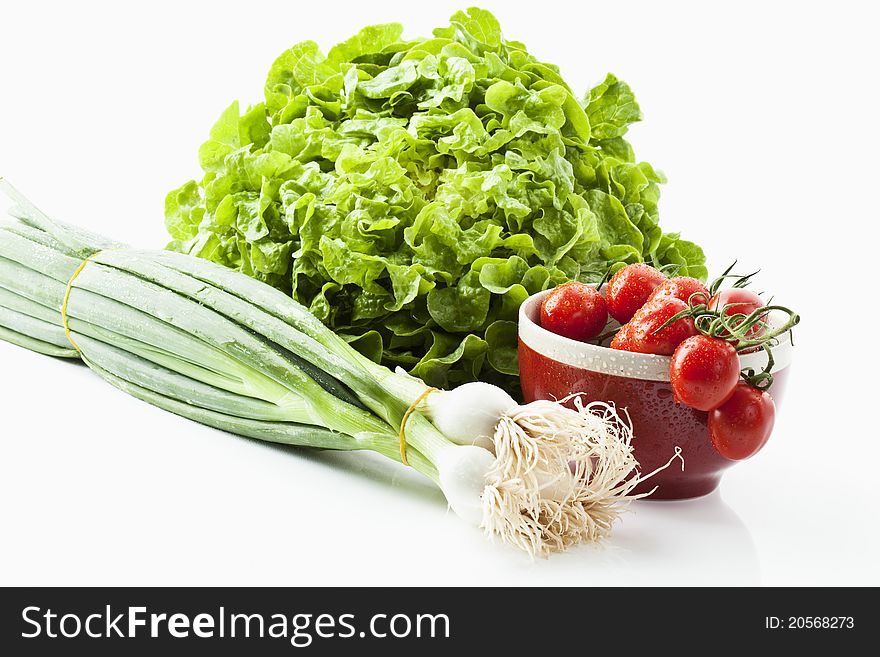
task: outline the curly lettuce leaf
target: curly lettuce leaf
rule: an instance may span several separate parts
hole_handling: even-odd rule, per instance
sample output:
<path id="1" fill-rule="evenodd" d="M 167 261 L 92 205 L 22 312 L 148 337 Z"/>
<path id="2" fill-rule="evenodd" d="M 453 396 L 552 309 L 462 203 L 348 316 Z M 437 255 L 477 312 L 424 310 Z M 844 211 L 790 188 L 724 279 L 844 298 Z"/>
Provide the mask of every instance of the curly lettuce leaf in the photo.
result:
<path id="1" fill-rule="evenodd" d="M 642 113 L 629 86 L 609 73 L 604 81 L 589 92 L 585 104 L 585 112 L 590 122 L 592 133 L 592 138 L 598 140 L 608 140 L 621 137 L 627 132 L 629 125 L 642 120 Z"/>

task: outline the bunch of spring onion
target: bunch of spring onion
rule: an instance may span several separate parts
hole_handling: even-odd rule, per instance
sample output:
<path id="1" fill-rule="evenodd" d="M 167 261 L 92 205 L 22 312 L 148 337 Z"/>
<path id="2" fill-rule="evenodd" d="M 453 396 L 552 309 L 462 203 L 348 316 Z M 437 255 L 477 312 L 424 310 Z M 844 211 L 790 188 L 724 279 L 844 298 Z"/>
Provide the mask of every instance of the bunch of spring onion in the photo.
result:
<path id="1" fill-rule="evenodd" d="M 463 519 L 483 527 L 491 535 L 540 555 L 604 537 L 641 478 L 631 449 L 631 426 L 606 404 L 573 402 L 574 409 L 547 400 L 520 406 L 502 390 L 479 382 L 430 394 L 422 381 L 378 365 L 358 353 L 291 298 L 260 282 L 204 260 L 171 252 L 136 250 L 49 218 L 1 178 L 0 187 L 14 202 L 10 222 L 0 226 L 0 339 L 55 357 L 81 358 L 95 373 L 127 393 L 169 411 L 216 428 L 267 441 L 334 450 L 371 450 L 406 463 L 438 484 L 452 509 Z"/>

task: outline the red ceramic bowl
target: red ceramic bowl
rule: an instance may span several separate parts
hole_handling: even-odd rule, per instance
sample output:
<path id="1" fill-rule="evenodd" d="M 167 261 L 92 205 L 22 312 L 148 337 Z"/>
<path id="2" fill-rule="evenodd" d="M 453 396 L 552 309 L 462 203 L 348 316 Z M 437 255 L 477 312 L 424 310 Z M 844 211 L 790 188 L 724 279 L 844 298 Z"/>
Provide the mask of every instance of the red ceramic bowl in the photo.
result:
<path id="1" fill-rule="evenodd" d="M 577 341 L 550 332 L 539 325 L 540 304 L 549 290 L 532 296 L 521 305 L 519 316 L 519 361 L 522 392 L 527 402 L 539 399 L 561 399 L 573 393 L 585 393 L 585 399 L 611 402 L 621 409 L 626 409 L 632 421 L 634 454 L 645 474 L 667 463 L 678 446 L 686 464 L 683 472 L 678 461 L 653 477 L 634 492 L 646 492 L 657 485 L 657 490 L 649 499 L 682 499 L 706 495 L 717 488 L 724 470 L 735 463 L 719 455 L 711 445 L 707 425 L 708 414 L 674 402 L 669 381 L 670 357 L 621 351 Z M 771 392 L 778 409 L 781 395 L 785 386 L 793 348 L 786 333 L 774 351 L 774 382 Z M 760 351 L 739 356 L 742 366 L 761 370 L 766 364 L 766 355 Z"/>

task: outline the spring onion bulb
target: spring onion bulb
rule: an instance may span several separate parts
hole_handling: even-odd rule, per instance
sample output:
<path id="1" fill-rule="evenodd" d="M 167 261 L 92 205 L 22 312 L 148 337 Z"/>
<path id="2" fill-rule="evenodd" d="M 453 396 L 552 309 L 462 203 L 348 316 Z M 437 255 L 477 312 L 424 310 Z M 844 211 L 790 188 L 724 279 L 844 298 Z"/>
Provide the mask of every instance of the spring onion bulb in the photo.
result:
<path id="1" fill-rule="evenodd" d="M 603 404 L 536 402 L 520 406 L 503 391 L 480 382 L 430 394 L 408 414 L 427 389 L 423 381 L 370 362 L 288 296 L 249 277 L 201 259 L 170 252 L 136 250 L 49 218 L 1 178 L 0 187 L 17 204 L 9 211 L 15 220 L 0 227 L 0 339 L 52 356 L 78 358 L 109 383 L 142 400 L 196 421 L 257 439 L 323 449 L 371 450 L 400 462 L 399 430 L 405 418 L 407 464 L 438 484 L 456 514 L 494 536 L 537 556 L 604 537 L 641 480 L 631 446 L 632 428 L 613 408 Z"/>
<path id="2" fill-rule="evenodd" d="M 451 441 L 461 445 L 475 445 L 493 450 L 495 432 L 500 418 L 507 412 L 515 408 L 518 404 L 508 393 L 496 386 L 481 382 L 470 382 L 448 391 L 440 391 L 425 398 L 423 411 L 440 431 Z M 398 368 L 397 375 L 414 379 L 414 389 L 425 387 L 423 383 Z"/>

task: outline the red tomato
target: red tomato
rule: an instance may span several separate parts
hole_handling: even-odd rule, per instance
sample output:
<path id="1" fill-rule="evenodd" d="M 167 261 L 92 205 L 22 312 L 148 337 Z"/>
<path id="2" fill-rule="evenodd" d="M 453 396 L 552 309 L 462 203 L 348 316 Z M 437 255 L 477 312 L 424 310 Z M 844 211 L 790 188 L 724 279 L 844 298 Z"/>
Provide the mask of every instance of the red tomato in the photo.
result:
<path id="1" fill-rule="evenodd" d="M 775 419 L 775 405 L 770 395 L 744 383 L 737 384 L 731 397 L 724 404 L 709 413 L 708 425 L 711 442 L 718 453 L 731 460 L 742 460 L 754 455 L 765 445 L 772 431 Z"/>
<path id="2" fill-rule="evenodd" d="M 610 348 L 619 350 L 630 351 L 635 351 L 630 348 L 630 342 L 632 339 L 632 326 L 629 324 L 624 324 L 614 336 L 610 344 Z"/>
<path id="3" fill-rule="evenodd" d="M 594 287 L 578 282 L 569 282 L 556 287 L 543 300 L 540 311 L 540 323 L 542 327 L 555 333 L 575 340 L 588 341 L 598 336 L 606 325 L 608 317 L 605 299 Z"/>
<path id="4" fill-rule="evenodd" d="M 656 330 L 676 314 L 689 308 L 688 304 L 674 297 L 664 297 L 642 307 L 636 313 L 628 324 L 631 333 L 626 343 L 628 351 L 666 355 L 672 355 L 679 344 L 687 338 L 697 334 L 692 317 L 687 317 L 680 319 L 659 331 Z"/>
<path id="5" fill-rule="evenodd" d="M 720 291 L 712 297 L 709 303 L 710 309 L 722 309 L 727 307 L 723 314 L 730 316 L 737 315 L 749 315 L 759 308 L 765 305 L 762 299 L 756 293 L 744 288 L 729 288 Z M 747 334 L 751 338 L 760 336 L 765 330 L 756 324 Z M 761 318 L 766 320 L 766 314 Z"/>
<path id="6" fill-rule="evenodd" d="M 740 365 L 735 348 L 727 341 L 702 335 L 698 335 L 685 339 L 676 349 L 671 359 L 670 377 L 674 400 L 702 411 L 709 411 L 722 405 L 733 393 L 740 376 Z"/>
<path id="7" fill-rule="evenodd" d="M 635 314 L 637 310 L 643 306 L 654 289 L 668 279 L 662 272 L 644 263 L 637 263 L 625 266 L 613 275 L 605 289 L 605 293 L 608 311 L 612 317 L 622 324 L 629 322 Z"/>
<path id="8" fill-rule="evenodd" d="M 708 290 L 702 282 L 694 278 L 688 277 L 673 277 L 660 284 L 651 294 L 648 299 L 648 302 L 661 297 L 669 296 L 677 298 L 687 303 L 692 295 L 700 292 L 700 296 L 694 298 L 696 303 L 709 303 L 710 295 Z"/>

